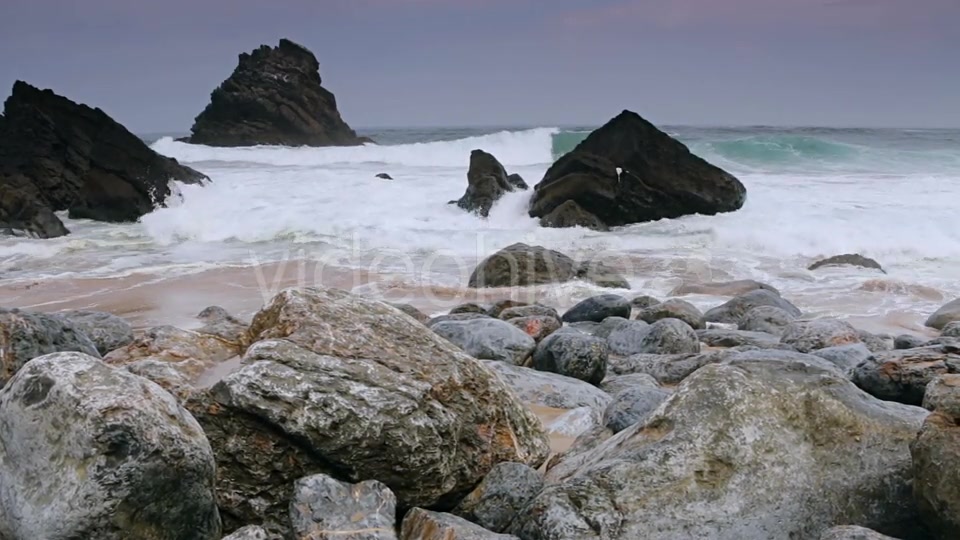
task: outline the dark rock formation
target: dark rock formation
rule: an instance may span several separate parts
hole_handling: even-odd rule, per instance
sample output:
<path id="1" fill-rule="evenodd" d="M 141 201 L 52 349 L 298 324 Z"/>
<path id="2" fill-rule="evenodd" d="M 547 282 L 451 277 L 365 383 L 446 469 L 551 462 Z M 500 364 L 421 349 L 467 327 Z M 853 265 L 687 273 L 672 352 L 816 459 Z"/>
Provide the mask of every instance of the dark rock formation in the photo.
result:
<path id="1" fill-rule="evenodd" d="M 540 225 L 544 227 L 559 228 L 581 227 L 599 231 L 607 231 L 609 228 L 596 216 L 585 210 L 573 200 L 567 200 L 555 208 L 540 219 Z"/>
<path id="2" fill-rule="evenodd" d="M 571 152 L 560 158 L 547 172 L 536 188 L 529 211 L 532 217 L 545 217 L 567 201 L 573 200 L 585 211 L 596 216 L 606 225 L 613 226 L 677 217 L 697 213 L 710 215 L 739 209 L 745 201 L 746 191 L 743 185 L 733 176 L 690 153 L 687 147 L 673 139 L 633 112 L 625 111 L 592 133 Z"/>
<path id="3" fill-rule="evenodd" d="M 389 180 L 393 180 L 393 179 L 389 174 L 385 173 L 378 173 L 375 177 L 380 179 Z"/>
<path id="4" fill-rule="evenodd" d="M 586 321 L 601 322 L 610 317 L 619 317 L 626 318 L 630 316 L 631 308 L 629 301 L 621 296 L 613 294 L 605 294 L 588 298 L 578 303 L 565 312 L 562 318 L 563 322 L 572 323 Z"/>
<path id="5" fill-rule="evenodd" d="M 884 273 L 887 273 L 878 262 L 873 259 L 857 254 L 843 254 L 817 261 L 809 266 L 808 270 L 812 271 L 823 267 L 836 266 L 854 266 L 879 270 Z"/>
<path id="6" fill-rule="evenodd" d="M 212 92 L 210 104 L 197 117 L 186 142 L 211 146 L 244 146 L 267 145 L 302 146 L 342 146 L 359 145 L 370 141 L 359 137 L 340 117 L 334 95 L 322 86 L 318 60 L 308 49 L 282 38 L 277 47 L 262 46 L 250 53 L 239 55 L 239 64 L 231 76 Z"/>
<path id="7" fill-rule="evenodd" d="M 4 106 L 4 119 L 0 126 L 0 230 L 9 229 L 44 238 L 60 236 L 68 232 L 52 211 L 69 210 L 70 217 L 116 222 L 134 221 L 164 202 L 171 193 L 169 185 L 171 179 L 191 183 L 201 182 L 205 176 L 151 150 L 139 139 L 101 110 L 75 103 L 48 90 L 41 90 L 18 80 Z"/>
<path id="8" fill-rule="evenodd" d="M 519 189 L 524 190 L 528 189 L 523 179 L 516 175 L 508 175 L 502 165 L 493 155 L 478 149 L 471 152 L 468 174 L 468 185 L 466 193 L 455 203 L 461 208 L 470 212 L 474 212 L 482 217 L 487 217 L 494 203 L 506 193 Z"/>
<path id="9" fill-rule="evenodd" d="M 529 501 L 535 497 L 543 487 L 543 479 L 537 471 L 523 464 L 517 463 L 501 463 L 494 467 L 475 490 L 462 500 L 453 513 L 495 532 L 502 532 Z"/>

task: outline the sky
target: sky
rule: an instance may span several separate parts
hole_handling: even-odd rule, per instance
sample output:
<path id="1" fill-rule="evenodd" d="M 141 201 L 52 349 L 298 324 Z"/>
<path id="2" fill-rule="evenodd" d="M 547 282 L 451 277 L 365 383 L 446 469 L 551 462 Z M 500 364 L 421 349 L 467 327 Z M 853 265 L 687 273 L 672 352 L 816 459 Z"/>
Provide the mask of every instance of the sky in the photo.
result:
<path id="1" fill-rule="evenodd" d="M 136 133 L 186 132 L 214 89 L 236 66 L 238 54 L 286 37 L 310 48 L 318 57 L 325 86 L 336 94 L 342 116 L 352 127 L 599 125 L 623 109 L 632 109 L 655 123 L 670 125 L 776 125 L 874 127 L 960 127 L 960 0 L 271 0 L 0 0 L 0 93 L 7 94 L 17 78 L 101 108 Z"/>

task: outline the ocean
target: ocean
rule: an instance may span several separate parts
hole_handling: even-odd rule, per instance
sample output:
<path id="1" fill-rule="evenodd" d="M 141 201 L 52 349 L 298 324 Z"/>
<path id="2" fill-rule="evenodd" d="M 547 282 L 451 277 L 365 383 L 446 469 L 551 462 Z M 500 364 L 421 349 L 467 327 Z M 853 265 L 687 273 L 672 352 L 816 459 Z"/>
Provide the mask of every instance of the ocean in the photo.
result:
<path id="1" fill-rule="evenodd" d="M 189 325 L 193 315 L 213 302 L 248 316 L 281 285 L 333 285 L 367 295 L 412 303 L 434 313 L 458 301 L 495 299 L 505 291 L 469 291 L 463 287 L 476 261 L 516 241 L 540 245 L 580 257 L 596 257 L 622 269 L 632 286 L 621 294 L 665 296 L 680 283 L 750 279 L 769 283 L 811 316 L 832 315 L 859 322 L 861 327 L 889 332 L 922 332 L 922 321 L 942 304 L 960 296 L 960 229 L 956 224 L 956 202 L 960 196 L 960 130 L 852 129 L 751 127 L 668 127 L 664 130 L 688 145 L 693 152 L 736 175 L 749 190 L 741 211 L 714 216 L 693 216 L 629 226 L 602 233 L 579 229 L 544 229 L 525 213 L 530 191 L 507 194 L 484 220 L 447 203 L 464 194 L 470 150 L 479 148 L 495 154 L 510 173 L 517 172 L 533 187 L 553 161 L 583 139 L 592 128 L 501 128 L 359 130 L 380 145 L 344 148 L 212 148 L 176 142 L 173 137 L 146 138 L 154 149 L 207 174 L 213 181 L 207 186 L 179 186 L 168 204 L 132 224 L 108 224 L 62 218 L 73 234 L 55 240 L 0 238 L 0 306 L 50 310 L 77 307 L 121 311 L 143 325 L 164 323 Z M 602 290 L 580 282 L 526 291 L 532 298 L 563 307 Z M 805 269 L 815 259 L 843 253 L 860 253 L 878 260 L 888 273 L 855 268 Z M 703 309 L 723 302 L 726 298 L 693 296 L 686 298 Z M 393 181 L 374 177 L 387 172 Z"/>

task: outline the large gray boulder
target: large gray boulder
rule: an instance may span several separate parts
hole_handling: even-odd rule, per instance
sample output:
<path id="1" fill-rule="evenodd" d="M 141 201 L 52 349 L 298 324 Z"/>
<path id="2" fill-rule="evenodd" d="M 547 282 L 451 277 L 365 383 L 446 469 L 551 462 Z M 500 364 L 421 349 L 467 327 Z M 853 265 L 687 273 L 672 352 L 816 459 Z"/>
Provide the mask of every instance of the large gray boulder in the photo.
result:
<path id="1" fill-rule="evenodd" d="M 948 345 L 935 345 L 926 347 L 876 353 L 854 369 L 852 379 L 855 384 L 867 392 L 881 399 L 915 405 L 921 405 L 928 384 L 940 375 L 950 373 L 960 373 L 960 348 Z"/>
<path id="2" fill-rule="evenodd" d="M 245 352 L 242 367 L 205 391 L 195 393 L 188 405 L 203 426 L 217 453 L 219 506 L 228 530 L 249 523 L 284 523 L 293 481 L 319 472 L 350 483 L 376 478 L 395 492 L 400 507 L 422 506 L 449 508 L 476 486 L 496 463 L 508 461 L 538 466 L 548 457 L 549 443 L 538 418 L 526 409 L 492 371 L 396 308 L 334 289 L 285 289 L 254 317 L 249 333 L 256 342 Z"/>
<path id="3" fill-rule="evenodd" d="M 927 319 L 925 323 L 926 326 L 940 330 L 951 322 L 960 321 L 960 297 L 946 304 L 940 308 Z"/>
<path id="4" fill-rule="evenodd" d="M 616 355 L 627 356 L 644 352 L 646 344 L 645 339 L 650 331 L 650 325 L 643 321 L 637 320 L 628 320 L 617 318 L 609 318 L 602 323 L 595 335 L 600 338 L 605 336 L 611 353 Z"/>
<path id="5" fill-rule="evenodd" d="M 532 404 L 557 409 L 573 409 L 588 407 L 596 411 L 599 418 L 611 400 L 611 396 L 593 385 L 578 379 L 558 374 L 521 367 L 495 361 L 485 361 L 484 363 L 491 371 L 495 372 L 513 393 L 525 404 Z"/>
<path id="6" fill-rule="evenodd" d="M 494 532 L 503 532 L 518 514 L 543 488 L 543 478 L 539 472 L 525 465 L 516 463 L 501 463 L 494 467 L 477 488 L 461 501 L 453 513 Z"/>
<path id="7" fill-rule="evenodd" d="M 761 306 L 769 306 L 778 307 L 794 317 L 799 317 L 802 313 L 797 307 L 781 297 L 776 293 L 766 289 L 757 289 L 736 297 L 721 305 L 707 311 L 704 315 L 705 320 L 709 322 L 733 324 L 739 324 L 743 316 L 752 309 Z"/>
<path id="8" fill-rule="evenodd" d="M 606 375 L 609 348 L 605 340 L 577 332 L 556 332 L 539 343 L 534 353 L 532 367 L 536 370 L 555 373 L 587 382 L 594 385 L 599 384 Z"/>
<path id="9" fill-rule="evenodd" d="M 872 399 L 840 376 L 801 364 L 757 361 L 703 367 L 685 381 L 650 418 L 613 436 L 573 462 L 561 461 L 547 472 L 547 485 L 508 530 L 525 540 L 568 538 L 671 540 L 679 538 L 816 540 L 831 525 L 856 522 L 893 535 L 916 528 L 918 514 L 910 496 L 912 475 L 909 448 L 927 412 L 921 409 Z"/>
<path id="10" fill-rule="evenodd" d="M 948 375 L 937 378 L 932 384 L 925 406 L 934 410 L 926 419 L 918 436 L 911 446 L 914 477 L 914 494 L 924 521 L 934 533 L 934 537 L 943 540 L 960 538 L 960 464 L 960 386 L 960 376 Z"/>
<path id="11" fill-rule="evenodd" d="M 646 334 L 641 341 L 638 353 L 657 354 L 673 354 L 696 353 L 700 352 L 700 343 L 697 334 L 689 325 L 678 319 L 661 319 L 650 326 Z"/>
<path id="12" fill-rule="evenodd" d="M 789 345 L 801 352 L 807 353 L 824 348 L 861 343 L 858 331 L 847 322 L 829 318 L 824 318 L 807 321 L 796 321 L 785 327 L 780 342 Z"/>
<path id="13" fill-rule="evenodd" d="M 214 488 L 215 463 L 210 445 L 197 421 L 169 394 L 148 380 L 110 367 L 93 357 L 75 351 L 42 356 L 27 363 L 0 393 L 0 538 L 15 540 L 94 538 L 101 540 L 220 540 L 220 526 Z"/>
<path id="14" fill-rule="evenodd" d="M 644 309 L 638 314 L 636 318 L 651 324 L 659 320 L 669 318 L 678 319 L 683 321 L 696 330 L 706 328 L 705 323 L 704 316 L 701 311 L 690 303 L 686 301 L 678 299 L 669 299 L 661 303 Z"/>
<path id="15" fill-rule="evenodd" d="M 331 477 L 320 474 L 304 478 L 295 482 L 289 509 L 292 532 L 294 540 L 336 540 L 344 538 L 359 540 L 396 540 L 395 524 L 396 516 L 396 497 L 382 482 L 370 480 L 354 484 L 339 481 Z"/>
<path id="16" fill-rule="evenodd" d="M 751 308 L 739 319 L 738 326 L 738 330 L 748 331 L 763 332 L 775 335 L 781 335 L 784 329 L 792 323 L 797 317 L 797 316 L 779 307 L 768 305 L 764 305 Z"/>
<path id="17" fill-rule="evenodd" d="M 421 508 L 414 508 L 407 513 L 402 522 L 400 540 L 518 540 L 515 536 L 496 533 L 457 516 L 450 514 L 425 510 Z"/>
<path id="18" fill-rule="evenodd" d="M 532 246 L 521 243 L 516 243 L 502 249 L 480 262 L 469 278 L 468 286 L 472 288 L 507 287 L 522 287 L 571 281 L 579 278 L 601 287 L 614 288 L 630 288 L 627 280 L 604 265 L 591 261 L 576 261 L 563 253 L 538 246 Z"/>
<path id="19" fill-rule="evenodd" d="M 33 358 L 56 352 L 80 352 L 98 358 L 100 354 L 92 340 L 84 333 L 67 319 L 53 315 L 23 311 L 17 309 L 9 310 L 0 308 L 0 387 L 4 384 L 25 364 Z"/>
<path id="20" fill-rule="evenodd" d="M 670 385 L 679 383 L 697 370 L 706 365 L 723 361 L 737 352 L 733 350 L 723 350 L 719 351 L 711 351 L 700 354 L 695 353 L 681 354 L 638 354 L 622 359 L 610 360 L 611 371 L 617 375 L 640 374 L 649 375 L 661 384 Z"/>
<path id="21" fill-rule="evenodd" d="M 430 328 L 435 332 L 477 359 L 496 360 L 521 366 L 537 346 L 534 338 L 510 323 L 495 318 L 483 318 L 474 320 L 458 321 L 445 321 L 434 324 Z"/>
<path id="22" fill-rule="evenodd" d="M 133 341 L 134 337 L 132 325 L 124 319 L 109 313 L 93 311 L 73 310 L 56 314 L 66 319 L 78 330 L 90 338 L 102 356 L 114 350 L 127 345 Z"/>

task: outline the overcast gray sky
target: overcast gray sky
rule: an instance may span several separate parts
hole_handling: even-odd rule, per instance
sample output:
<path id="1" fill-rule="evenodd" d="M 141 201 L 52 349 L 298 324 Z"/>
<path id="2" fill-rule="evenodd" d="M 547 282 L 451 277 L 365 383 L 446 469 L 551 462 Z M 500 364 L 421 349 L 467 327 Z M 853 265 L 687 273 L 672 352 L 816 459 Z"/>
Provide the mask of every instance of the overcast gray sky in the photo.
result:
<path id="1" fill-rule="evenodd" d="M 960 0 L 270 0 L 0 0 L 0 87 L 5 95 L 17 78 L 102 108 L 136 132 L 187 131 L 214 87 L 232 72 L 239 53 L 286 36 L 309 47 L 318 56 L 325 85 L 336 94 L 344 120 L 354 126 L 597 125 L 627 107 L 660 124 L 730 125 L 759 124 L 786 125 L 960 127 Z"/>

